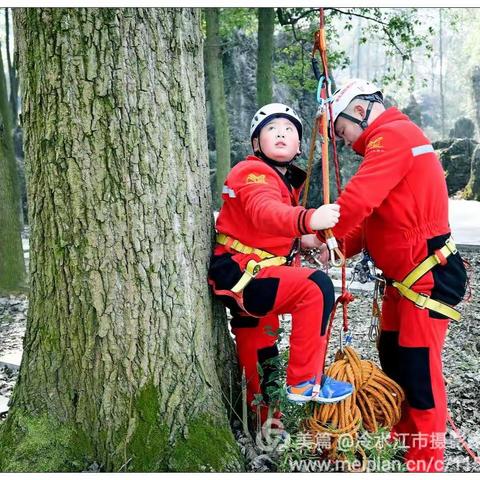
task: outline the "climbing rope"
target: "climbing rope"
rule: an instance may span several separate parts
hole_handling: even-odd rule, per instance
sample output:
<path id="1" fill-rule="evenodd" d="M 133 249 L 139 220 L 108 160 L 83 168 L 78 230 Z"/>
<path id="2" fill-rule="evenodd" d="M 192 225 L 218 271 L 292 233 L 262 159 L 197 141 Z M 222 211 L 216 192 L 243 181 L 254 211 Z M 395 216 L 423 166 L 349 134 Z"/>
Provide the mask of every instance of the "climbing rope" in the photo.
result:
<path id="1" fill-rule="evenodd" d="M 371 432 L 377 432 L 380 427 L 390 429 L 399 421 L 401 413 L 401 404 L 404 398 L 403 390 L 371 361 L 361 359 L 349 345 L 344 348 L 343 335 L 348 339 L 348 305 L 354 298 L 348 290 L 346 284 L 346 271 L 344 254 L 337 247 L 332 249 L 339 259 L 331 262 L 342 267 L 342 293 L 335 302 L 329 321 L 327 332 L 327 346 L 331 335 L 335 315 L 338 305 L 342 303 L 343 315 L 343 327 L 341 332 L 340 349 L 336 354 L 334 363 L 325 371 L 326 375 L 338 380 L 351 383 L 354 387 L 354 393 L 342 402 L 315 406 L 313 415 L 305 421 L 305 426 L 309 431 L 329 434 L 333 440 L 328 452 L 330 459 L 342 459 L 344 454 L 338 449 L 338 440 L 343 435 L 348 435 L 355 441 L 361 426 Z M 314 46 L 312 52 L 312 64 L 318 81 L 317 98 L 319 106 L 312 133 L 307 169 L 307 180 L 304 203 L 308 194 L 308 183 L 312 170 L 317 132 L 322 136 L 322 166 L 324 203 L 328 203 L 330 198 L 329 181 L 328 151 L 329 133 L 332 140 L 333 155 L 337 190 L 341 194 L 340 172 L 333 125 L 328 133 L 328 113 L 332 118 L 331 93 L 326 50 L 324 11 L 320 8 L 319 30 L 315 33 Z M 362 461 L 360 471 L 365 471 L 367 461 L 365 451 L 356 443 L 355 455 Z M 320 74 L 315 57 L 316 52 L 320 53 L 324 73 Z M 331 230 L 326 238 L 333 238 Z"/>
<path id="2" fill-rule="evenodd" d="M 312 132 L 308 162 L 307 167 L 307 179 L 303 201 L 303 205 L 306 206 L 308 195 L 310 178 L 312 170 L 316 143 L 317 131 L 321 135 L 322 147 L 322 168 L 323 204 L 330 203 L 329 166 L 329 152 L 328 117 L 327 108 L 332 115 L 330 102 L 331 94 L 331 83 L 328 72 L 323 16 L 323 10 L 321 10 L 320 30 L 316 34 L 312 54 L 312 63 L 316 65 L 315 53 L 319 51 L 322 62 L 323 70 L 323 75 L 319 75 L 318 71 L 318 67 L 314 67 L 318 81 L 317 96 L 317 101 L 319 105 Z M 343 254 L 339 247 L 331 229 L 326 229 L 324 232 L 327 246 L 330 252 L 330 260 L 333 266 L 342 267 L 345 263 L 345 259 Z M 338 162 L 338 158 L 336 158 L 336 148 L 334 147 L 337 187 L 340 193 L 340 176 Z M 333 135 L 331 143 L 335 144 L 335 139 Z"/>
<path id="3" fill-rule="evenodd" d="M 370 432 L 377 432 L 381 427 L 389 430 L 400 420 L 401 412 L 401 405 L 405 397 L 401 387 L 390 378 L 371 361 L 361 359 L 351 347 L 347 346 L 336 354 L 334 363 L 326 370 L 326 375 L 338 380 L 351 383 L 354 387 L 354 392 L 342 402 L 316 406 L 312 417 L 306 420 L 306 426 L 310 432 L 328 433 L 333 440 L 329 452 L 329 456 L 332 460 L 341 458 L 343 454 L 338 449 L 339 437 L 348 435 L 356 449 L 356 454 L 363 458 L 365 453 L 355 440 L 361 426 Z"/>

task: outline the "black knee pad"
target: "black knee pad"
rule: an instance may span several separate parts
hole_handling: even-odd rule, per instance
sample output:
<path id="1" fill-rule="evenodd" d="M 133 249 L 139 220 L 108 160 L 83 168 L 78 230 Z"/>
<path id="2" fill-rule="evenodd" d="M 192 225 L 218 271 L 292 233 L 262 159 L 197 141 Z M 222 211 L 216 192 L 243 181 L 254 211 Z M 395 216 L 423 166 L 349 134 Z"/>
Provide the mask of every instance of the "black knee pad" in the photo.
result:
<path id="1" fill-rule="evenodd" d="M 406 397 L 411 407 L 422 410 L 430 409 L 435 407 L 432 388 L 429 361 L 429 347 L 408 347 L 398 346 L 399 354 L 398 358 L 400 378 L 399 382 L 405 392 Z"/>
<path id="2" fill-rule="evenodd" d="M 254 279 L 247 285 L 243 291 L 243 301 L 245 309 L 250 313 L 260 316 L 265 316 L 274 306 L 280 280 L 277 278 L 265 278 L 261 279 Z"/>
<path id="3" fill-rule="evenodd" d="M 386 374 L 396 382 L 400 384 L 399 359 L 399 345 L 398 343 L 399 331 L 381 331 L 379 337 L 378 348 L 380 363 L 383 370 Z"/>
<path id="4" fill-rule="evenodd" d="M 268 403 L 269 401 L 269 396 L 267 392 L 267 387 L 275 387 L 276 385 L 275 381 L 276 377 L 275 373 L 278 371 L 278 367 L 270 360 L 278 357 L 279 353 L 277 345 L 270 346 L 257 350 L 257 358 L 262 370 L 261 385 L 261 389 L 265 402 Z"/>
<path id="5" fill-rule="evenodd" d="M 234 328 L 254 328 L 258 326 L 259 324 L 260 319 L 256 317 L 248 316 L 244 316 L 236 314 L 232 316 L 231 323 L 231 327 Z"/>
<path id="6" fill-rule="evenodd" d="M 321 335 L 325 334 L 328 324 L 329 317 L 334 305 L 335 297 L 333 284 L 331 280 L 323 271 L 317 270 L 312 273 L 308 278 L 310 280 L 314 282 L 320 289 L 322 293 L 323 297 L 323 309 L 322 316 Z"/>

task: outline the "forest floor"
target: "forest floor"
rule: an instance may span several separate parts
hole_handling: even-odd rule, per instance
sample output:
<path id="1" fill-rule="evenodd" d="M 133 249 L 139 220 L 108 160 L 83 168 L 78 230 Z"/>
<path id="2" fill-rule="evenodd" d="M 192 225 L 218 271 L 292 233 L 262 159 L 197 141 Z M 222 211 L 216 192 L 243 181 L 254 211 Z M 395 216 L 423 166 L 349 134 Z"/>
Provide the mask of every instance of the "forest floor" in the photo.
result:
<path id="1" fill-rule="evenodd" d="M 461 303 L 458 307 L 462 314 L 461 322 L 451 322 L 443 353 L 444 373 L 448 398 L 448 408 L 452 419 L 461 434 L 480 461 L 480 294 L 480 247 L 478 252 L 461 252 L 464 259 L 471 265 L 470 280 L 471 296 L 469 300 Z M 355 299 L 348 306 L 350 332 L 353 338 L 352 345 L 362 359 L 372 360 L 379 366 L 378 353 L 374 342 L 370 341 L 368 337 L 372 306 L 372 291 L 356 291 L 354 295 Z M 249 441 L 238 427 L 236 434 L 240 445 L 247 458 L 248 471 L 259 472 L 275 471 L 280 467 L 287 472 L 289 464 L 285 455 L 280 455 L 276 452 L 270 453 L 258 442 Z M 445 442 L 445 472 L 480 472 L 480 464 L 475 462 L 461 444 L 452 428 L 448 424 Z M 339 307 L 332 332 L 326 366 L 331 363 L 340 343 L 341 313 Z M 290 323 L 287 318 L 281 325 L 285 331 L 279 342 L 280 352 L 285 352 L 288 347 L 288 336 L 290 329 Z M 282 420 L 285 425 L 292 424 L 292 419 L 287 416 L 303 418 L 297 412 L 304 407 L 293 407 L 297 410 L 294 414 L 290 408 Z M 305 471 L 313 471 L 309 465 Z M 287 433 L 293 433 L 285 426 Z M 298 454 L 290 458 L 299 458 Z M 328 471 L 335 471 L 332 466 Z M 310 460 L 312 455 L 306 455 Z"/>
<path id="2" fill-rule="evenodd" d="M 480 252 L 462 252 L 462 256 L 469 262 L 472 268 L 470 276 L 472 294 L 470 300 L 461 304 L 462 319 L 460 323 L 452 322 L 448 334 L 443 356 L 445 377 L 447 385 L 449 411 L 453 420 L 476 455 L 480 453 L 480 295 Z M 12 297 L 0 298 L 0 360 L 21 352 L 28 305 L 26 296 Z M 370 292 L 356 292 L 354 301 L 349 304 L 349 318 L 354 347 L 363 358 L 379 362 L 375 346 L 368 338 L 372 296 Z M 480 472 L 480 465 L 476 464 L 461 445 L 449 425 L 446 440 L 445 472 Z M 246 455 L 246 461 L 249 471 L 274 471 L 278 468 L 268 454 L 256 445 L 247 445 L 247 441 L 237 430 L 236 434 L 240 446 Z M 18 371 L 0 365 L 0 411 L 5 411 L 7 403 L 18 375 Z M 339 346 L 340 315 L 337 315 L 329 350 L 328 365 Z M 287 321 L 283 326 L 286 332 L 280 344 L 280 349 L 285 350 L 288 344 L 288 335 L 289 325 Z"/>

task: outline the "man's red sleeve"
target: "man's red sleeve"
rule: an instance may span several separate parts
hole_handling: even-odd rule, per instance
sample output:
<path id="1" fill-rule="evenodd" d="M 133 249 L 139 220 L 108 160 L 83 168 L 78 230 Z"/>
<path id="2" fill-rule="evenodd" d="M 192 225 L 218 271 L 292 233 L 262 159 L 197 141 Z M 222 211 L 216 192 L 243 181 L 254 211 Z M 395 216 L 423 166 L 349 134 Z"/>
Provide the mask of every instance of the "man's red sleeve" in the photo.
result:
<path id="1" fill-rule="evenodd" d="M 358 171 L 351 179 L 336 202 L 340 207 L 340 220 L 333 229 L 334 236 L 338 239 L 343 238 L 362 223 L 385 199 L 393 188 L 401 181 L 412 166 L 413 158 L 410 149 L 403 144 L 402 139 L 395 132 L 387 130 L 371 139 L 367 146 L 364 159 Z"/>

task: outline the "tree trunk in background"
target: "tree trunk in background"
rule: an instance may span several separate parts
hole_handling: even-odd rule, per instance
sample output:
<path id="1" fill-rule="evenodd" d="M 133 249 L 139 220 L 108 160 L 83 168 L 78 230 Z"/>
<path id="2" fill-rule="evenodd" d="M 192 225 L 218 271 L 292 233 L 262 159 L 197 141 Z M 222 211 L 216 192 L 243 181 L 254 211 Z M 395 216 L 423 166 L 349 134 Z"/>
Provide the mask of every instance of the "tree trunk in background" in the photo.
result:
<path id="1" fill-rule="evenodd" d="M 439 48 L 440 70 L 439 82 L 440 90 L 441 112 L 441 129 L 442 139 L 446 138 L 445 137 L 445 110 L 444 87 L 443 60 L 444 60 L 443 41 L 443 35 L 442 14 L 442 10 L 440 7 L 439 12 Z"/>
<path id="2" fill-rule="evenodd" d="M 362 28 L 362 19 L 358 16 L 357 23 L 356 36 L 356 40 L 355 42 L 357 47 L 356 72 L 356 77 L 360 79 L 361 73 L 361 43 L 360 43 Z"/>
<path id="3" fill-rule="evenodd" d="M 272 72 L 273 57 L 274 39 L 274 32 L 275 12 L 274 8 L 258 8 L 258 42 L 257 65 L 257 105 L 259 109 L 261 106 L 272 102 L 273 75 Z"/>
<path id="4" fill-rule="evenodd" d="M 36 9 L 16 9 L 14 16 L 19 52 L 31 227 L 31 291 L 24 354 L 11 410 L 1 433 L 0 471 L 79 471 L 95 460 L 106 471 L 224 471 L 240 469 L 239 454 L 228 421 L 216 368 L 217 328 L 223 328 L 222 341 L 229 341 L 225 325 L 215 326 L 206 278 L 211 242 L 212 222 L 207 151 L 200 10 L 183 9 Z"/>
<path id="5" fill-rule="evenodd" d="M 18 87 L 17 66 L 15 61 L 12 63 L 10 52 L 10 15 L 9 8 L 5 8 L 5 20 L 6 42 L 6 46 L 7 60 L 9 81 L 10 89 L 10 93 L 9 100 L 11 109 L 12 117 L 12 124 L 14 129 L 18 126 Z"/>
<path id="6" fill-rule="evenodd" d="M 480 146 L 477 146 L 474 151 L 472 156 L 470 178 L 464 192 L 463 198 L 469 200 L 473 200 L 480 201 Z"/>
<path id="7" fill-rule="evenodd" d="M 21 223 L 20 191 L 18 170 L 14 153 L 11 123 L 11 112 L 7 94 L 6 81 L 4 73 L 2 55 L 0 51 L 0 294 L 17 293 L 25 290 L 25 268 L 21 236 L 22 222 Z"/>
<path id="8" fill-rule="evenodd" d="M 230 136 L 225 93 L 224 90 L 224 80 L 222 58 L 222 54 L 220 46 L 219 27 L 219 16 L 220 10 L 217 8 L 205 8 L 207 34 L 205 48 L 206 65 L 208 85 L 210 96 L 210 102 L 212 110 L 215 134 L 216 164 L 216 191 L 214 194 L 214 206 L 218 209 L 221 204 L 221 198 L 224 181 L 230 169 L 230 158 L 231 154 L 230 143 Z"/>
<path id="9" fill-rule="evenodd" d="M 480 133 L 480 65 L 473 68 L 471 79 L 472 90 L 474 107 L 475 109 L 475 117 L 477 125 L 477 129 Z"/>

